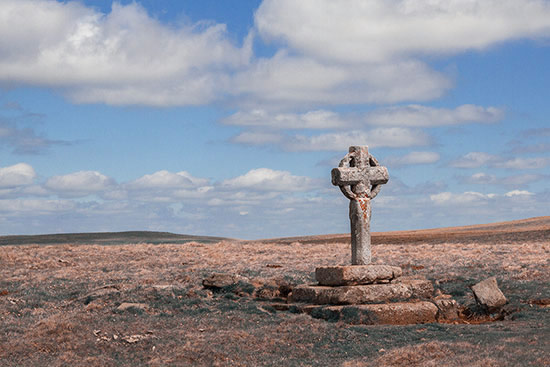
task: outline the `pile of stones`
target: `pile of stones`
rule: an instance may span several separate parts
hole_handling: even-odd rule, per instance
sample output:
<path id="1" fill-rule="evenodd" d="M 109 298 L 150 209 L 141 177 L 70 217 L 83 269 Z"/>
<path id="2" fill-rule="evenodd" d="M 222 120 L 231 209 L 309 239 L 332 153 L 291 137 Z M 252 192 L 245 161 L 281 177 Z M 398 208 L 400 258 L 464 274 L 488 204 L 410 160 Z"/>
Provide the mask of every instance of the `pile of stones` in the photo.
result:
<path id="1" fill-rule="evenodd" d="M 458 320 L 458 305 L 450 296 L 440 295 L 434 298 L 434 289 L 432 283 L 426 279 L 418 277 L 402 276 L 402 268 L 393 266 L 373 264 L 365 265 L 322 267 L 316 269 L 315 276 L 318 284 L 312 285 L 301 285 L 294 287 L 288 301 L 296 311 L 308 313 L 314 317 L 330 320 L 337 320 L 357 324 L 409 324 L 439 322 L 447 322 Z"/>

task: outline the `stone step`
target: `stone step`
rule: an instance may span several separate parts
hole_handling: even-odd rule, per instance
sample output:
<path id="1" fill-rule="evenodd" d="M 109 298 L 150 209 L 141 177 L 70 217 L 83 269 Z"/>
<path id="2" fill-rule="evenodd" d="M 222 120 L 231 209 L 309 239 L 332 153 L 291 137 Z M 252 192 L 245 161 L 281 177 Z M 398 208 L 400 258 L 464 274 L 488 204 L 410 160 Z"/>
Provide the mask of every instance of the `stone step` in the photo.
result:
<path id="1" fill-rule="evenodd" d="M 346 306 L 307 306 L 302 308 L 303 312 L 309 313 L 312 317 L 332 321 L 340 321 L 352 324 L 361 324 L 370 325 L 385 324 L 404 325 L 411 324 L 432 323 L 437 321 L 438 312 L 438 308 L 434 303 L 425 301 L 419 302 L 394 303 L 384 304 L 377 304 Z"/>
<path id="2" fill-rule="evenodd" d="M 350 304 L 362 304 L 403 301 L 414 298 L 417 299 L 426 299 L 431 297 L 433 293 L 433 286 L 428 280 L 422 279 L 405 279 L 397 283 L 348 286 L 342 286 L 334 287 L 310 285 L 301 285 L 294 288 L 292 292 L 291 302 L 302 302 L 316 304 L 331 304 L 335 305 Z"/>
<path id="3" fill-rule="evenodd" d="M 368 264 L 370 265 L 333 266 L 331 267 L 320 267 L 316 269 L 315 276 L 320 285 L 333 286 L 360 285 L 378 283 L 388 283 L 402 275 L 402 268 L 388 265 Z"/>

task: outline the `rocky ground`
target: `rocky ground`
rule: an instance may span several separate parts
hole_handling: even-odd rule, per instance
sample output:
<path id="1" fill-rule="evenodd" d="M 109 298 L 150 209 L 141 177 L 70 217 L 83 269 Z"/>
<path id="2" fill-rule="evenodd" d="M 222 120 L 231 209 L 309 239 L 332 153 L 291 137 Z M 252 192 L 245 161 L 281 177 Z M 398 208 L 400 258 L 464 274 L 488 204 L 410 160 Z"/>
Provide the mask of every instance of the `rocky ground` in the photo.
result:
<path id="1" fill-rule="evenodd" d="M 463 306 L 476 304 L 469 286 L 494 275 L 508 300 L 506 317 L 502 321 L 488 322 L 474 318 L 456 323 L 369 326 L 315 319 L 305 314 L 274 310 L 272 304 L 284 302 L 286 294 L 294 285 L 314 282 L 313 272 L 316 267 L 349 263 L 349 239 L 345 234 L 258 241 L 225 241 L 209 244 L 195 242 L 180 244 L 77 245 L 73 244 L 0 246 L 0 366 L 97 366 L 176 365 L 379 366 L 550 366 L 550 287 L 550 216 L 528 220 L 480 226 L 421 231 L 378 233 L 373 236 L 374 263 L 402 266 L 405 275 L 423 275 L 433 282 L 437 291 L 450 295 Z M 238 275 L 238 284 L 216 291 L 205 288 L 202 282 L 215 272 Z"/>

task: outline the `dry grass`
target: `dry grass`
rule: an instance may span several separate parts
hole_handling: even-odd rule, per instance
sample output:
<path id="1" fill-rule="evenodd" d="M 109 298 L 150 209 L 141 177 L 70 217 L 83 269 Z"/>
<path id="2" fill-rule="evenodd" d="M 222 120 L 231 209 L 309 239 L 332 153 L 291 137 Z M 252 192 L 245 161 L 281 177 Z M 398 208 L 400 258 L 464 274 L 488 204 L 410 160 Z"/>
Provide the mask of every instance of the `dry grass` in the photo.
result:
<path id="1" fill-rule="evenodd" d="M 231 294 L 213 293 L 202 288 L 201 280 L 212 272 L 229 272 L 252 278 L 259 283 L 266 279 L 283 279 L 291 283 L 312 282 L 314 267 L 348 263 L 349 243 L 329 242 L 324 237 L 254 242 L 221 242 L 213 244 L 157 245 L 144 244 L 103 246 L 95 245 L 0 246 L 0 366 L 99 366 L 230 365 L 255 366 L 259 365 L 428 366 L 510 366 L 523 365 L 544 366 L 550 358 L 550 330 L 548 319 L 550 240 L 546 234 L 550 227 L 539 223 L 539 227 L 506 232 L 507 241 L 493 242 L 494 235 L 503 233 L 503 226 L 483 227 L 486 240 L 477 232 L 477 241 L 440 241 L 443 232 L 425 233 L 423 242 L 415 231 L 413 244 L 407 244 L 401 232 L 399 241 L 375 242 L 373 249 L 375 262 L 401 265 L 407 273 L 421 274 L 435 281 L 438 288 L 464 304 L 473 302 L 468 286 L 494 274 L 515 311 L 511 320 L 478 325 L 355 326 L 313 319 L 306 315 L 271 311 L 267 302 Z M 146 309 L 116 310 L 122 302 L 145 303 Z M 466 239 L 471 239 L 472 231 L 463 231 Z M 531 230 L 528 242 L 525 233 Z M 389 232 L 387 238 L 397 238 Z"/>

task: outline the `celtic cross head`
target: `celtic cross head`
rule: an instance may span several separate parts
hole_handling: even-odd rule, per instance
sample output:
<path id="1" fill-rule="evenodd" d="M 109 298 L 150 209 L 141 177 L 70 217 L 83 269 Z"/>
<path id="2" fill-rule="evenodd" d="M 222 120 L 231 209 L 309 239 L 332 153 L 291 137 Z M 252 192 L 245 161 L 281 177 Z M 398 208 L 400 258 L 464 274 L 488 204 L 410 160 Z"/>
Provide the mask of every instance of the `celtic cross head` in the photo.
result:
<path id="1" fill-rule="evenodd" d="M 379 193 L 382 184 L 386 184 L 390 178 L 386 167 L 380 166 L 377 160 L 368 151 L 368 146 L 351 146 L 348 153 L 340 162 L 338 168 L 334 168 L 331 172 L 332 180 L 332 184 L 339 187 L 344 195 L 350 200 L 354 200 L 362 198 L 372 199 Z"/>

